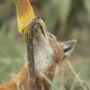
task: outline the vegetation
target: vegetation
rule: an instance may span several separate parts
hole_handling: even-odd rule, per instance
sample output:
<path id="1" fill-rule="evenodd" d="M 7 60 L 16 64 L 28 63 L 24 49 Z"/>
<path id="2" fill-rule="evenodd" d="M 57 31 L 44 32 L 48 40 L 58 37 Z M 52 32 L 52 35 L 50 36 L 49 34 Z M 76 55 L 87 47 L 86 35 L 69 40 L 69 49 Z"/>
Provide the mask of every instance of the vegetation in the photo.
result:
<path id="1" fill-rule="evenodd" d="M 65 62 L 63 62 L 62 66 L 59 67 L 60 72 L 59 72 L 58 76 L 56 76 L 55 80 L 56 83 L 61 82 L 59 83 L 62 83 L 57 86 L 54 86 L 58 88 L 58 86 L 63 90 L 80 90 L 80 84 L 82 84 L 81 80 L 85 81 L 84 85 L 85 84 L 86 86 L 82 89 L 86 88 L 85 89 L 89 90 L 88 88 L 90 88 L 90 71 L 89 73 L 90 67 L 90 34 L 89 36 L 90 30 L 90 1 L 88 0 L 42 0 L 31 0 L 33 6 L 35 11 L 36 15 L 40 15 L 45 21 L 50 32 L 51 32 L 57 36 L 58 40 L 66 40 L 75 38 L 78 40 L 78 44 L 75 51 L 71 57 L 69 59 L 72 65 L 77 73 L 75 77 L 75 73 L 73 76 L 73 71 L 69 68 L 67 63 Z M 4 82 L 15 76 L 18 71 L 20 70 L 24 63 L 24 61 L 26 57 L 26 51 L 24 45 L 24 41 L 23 41 L 21 36 L 17 33 L 17 24 L 16 19 L 15 8 L 11 0 L 0 0 L 0 83 Z M 77 80 L 76 76 L 80 76 L 82 79 L 78 78 L 80 79 Z M 59 79 L 60 75 L 62 77 Z M 53 86 L 55 85 L 54 83 Z M 60 89 L 55 89 L 58 90 Z M 22 61 L 23 59 L 23 63 Z"/>

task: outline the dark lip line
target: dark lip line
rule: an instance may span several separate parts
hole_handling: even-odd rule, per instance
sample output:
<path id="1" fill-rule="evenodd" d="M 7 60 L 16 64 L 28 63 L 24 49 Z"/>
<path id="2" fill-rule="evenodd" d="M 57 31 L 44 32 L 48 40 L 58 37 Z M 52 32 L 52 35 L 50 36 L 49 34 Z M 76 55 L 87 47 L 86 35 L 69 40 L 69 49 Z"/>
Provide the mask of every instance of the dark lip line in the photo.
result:
<path id="1" fill-rule="evenodd" d="M 40 26 L 41 31 L 45 37 L 45 33 L 43 28 L 40 23 L 36 23 Z"/>

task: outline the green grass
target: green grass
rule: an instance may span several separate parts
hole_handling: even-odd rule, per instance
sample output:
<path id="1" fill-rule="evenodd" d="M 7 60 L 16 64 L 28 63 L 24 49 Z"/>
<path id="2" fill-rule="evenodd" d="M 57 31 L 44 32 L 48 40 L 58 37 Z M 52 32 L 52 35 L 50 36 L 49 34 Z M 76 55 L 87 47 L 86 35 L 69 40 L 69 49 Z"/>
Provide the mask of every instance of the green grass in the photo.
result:
<path id="1" fill-rule="evenodd" d="M 24 53 L 22 53 L 25 48 L 24 48 L 22 44 L 21 46 L 21 42 L 19 38 L 19 40 L 17 39 L 15 39 L 14 35 L 10 32 L 5 33 L 5 30 L 4 32 L 5 29 L 2 30 L 0 32 L 0 83 L 4 82 L 10 79 L 16 75 L 16 72 L 17 74 L 19 70 L 20 70 L 24 63 L 24 55 L 25 57 Z"/>

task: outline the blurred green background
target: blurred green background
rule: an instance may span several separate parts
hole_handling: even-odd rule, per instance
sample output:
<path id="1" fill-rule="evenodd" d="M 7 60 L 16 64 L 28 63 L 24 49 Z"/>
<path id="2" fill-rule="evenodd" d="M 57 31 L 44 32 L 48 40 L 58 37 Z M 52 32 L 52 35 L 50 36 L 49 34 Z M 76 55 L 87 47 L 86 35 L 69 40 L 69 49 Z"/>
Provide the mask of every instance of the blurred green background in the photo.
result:
<path id="1" fill-rule="evenodd" d="M 90 88 L 90 0 L 30 0 L 31 3 L 34 9 L 35 14 L 41 16 L 45 22 L 48 28 L 48 31 L 55 35 L 60 42 L 73 39 L 77 39 L 78 41 L 75 50 L 69 59 L 72 65 L 78 74 L 80 71 L 80 76 L 88 85 Z M 16 13 L 15 6 L 12 1 L 13 0 L 0 0 L 0 83 L 2 83 L 9 80 L 15 76 L 20 70 L 24 64 L 25 63 L 26 53 L 25 43 L 23 38 L 18 32 L 17 26 Z M 74 78 L 74 77 L 70 71 L 69 67 L 64 63 L 65 68 L 64 72 L 65 80 L 65 87 L 67 87 L 68 89 L 66 90 L 69 90 L 69 88 L 71 84 L 73 82 L 67 83 L 69 81 L 73 81 L 70 79 Z"/>

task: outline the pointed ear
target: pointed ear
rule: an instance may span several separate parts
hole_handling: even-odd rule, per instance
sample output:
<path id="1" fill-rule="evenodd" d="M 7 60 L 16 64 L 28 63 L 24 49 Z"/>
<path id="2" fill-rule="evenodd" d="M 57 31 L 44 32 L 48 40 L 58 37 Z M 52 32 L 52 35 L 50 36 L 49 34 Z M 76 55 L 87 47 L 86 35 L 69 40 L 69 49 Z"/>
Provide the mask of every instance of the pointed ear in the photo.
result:
<path id="1" fill-rule="evenodd" d="M 60 44 L 64 51 L 66 57 L 68 57 L 74 49 L 75 46 L 77 42 L 77 40 L 72 40 L 64 42 L 63 42 Z"/>

